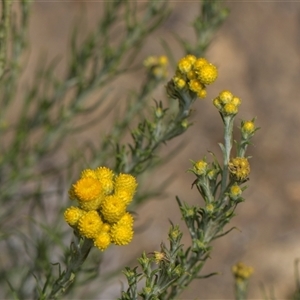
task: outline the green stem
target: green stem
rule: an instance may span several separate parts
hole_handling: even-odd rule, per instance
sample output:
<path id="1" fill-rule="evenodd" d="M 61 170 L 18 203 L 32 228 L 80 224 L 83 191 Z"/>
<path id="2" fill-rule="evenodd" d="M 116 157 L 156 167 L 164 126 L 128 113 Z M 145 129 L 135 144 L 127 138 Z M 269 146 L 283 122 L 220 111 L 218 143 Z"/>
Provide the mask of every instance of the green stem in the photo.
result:
<path id="1" fill-rule="evenodd" d="M 63 295 L 74 281 L 76 276 L 76 274 L 86 259 L 93 245 L 93 241 L 89 239 L 85 239 L 82 244 L 77 244 L 71 243 L 71 258 L 66 270 L 65 270 L 54 284 L 51 292 L 48 299 L 54 300 Z"/>
<path id="2" fill-rule="evenodd" d="M 227 186 L 228 172 L 228 166 L 230 158 L 230 155 L 232 147 L 232 142 L 233 124 L 233 120 L 232 116 L 226 116 L 223 118 L 225 127 L 224 130 L 224 144 L 223 155 L 224 163 L 222 175 L 221 189 L 220 198 L 221 200 L 223 197 L 223 195 L 226 190 Z"/>

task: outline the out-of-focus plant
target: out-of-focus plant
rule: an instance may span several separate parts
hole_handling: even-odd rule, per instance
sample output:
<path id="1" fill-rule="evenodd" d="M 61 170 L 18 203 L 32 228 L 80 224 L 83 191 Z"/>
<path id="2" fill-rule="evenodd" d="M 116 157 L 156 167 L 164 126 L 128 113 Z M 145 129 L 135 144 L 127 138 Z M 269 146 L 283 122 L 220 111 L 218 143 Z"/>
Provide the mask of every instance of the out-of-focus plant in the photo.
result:
<path id="1" fill-rule="evenodd" d="M 170 12 L 168 1 L 150 1 L 144 2 L 119 0 L 104 2 L 102 16 L 95 29 L 82 38 L 81 25 L 75 26 L 71 40 L 70 54 L 63 74 L 56 74 L 57 60 L 39 62 L 32 83 L 21 77 L 26 69 L 29 43 L 28 34 L 32 1 L 26 0 L 16 1 L 2 0 L 0 31 L 0 131 L 1 137 L 0 152 L 0 199 L 1 203 L 0 228 L 1 269 L 0 274 L 0 297 L 20 299 L 33 298 L 44 299 L 61 297 L 83 282 L 89 282 L 99 274 L 95 267 L 86 271 L 81 268 L 94 244 L 102 251 L 109 245 L 108 241 L 118 245 L 128 244 L 133 234 L 132 227 L 117 227 L 118 222 L 130 224 L 131 216 L 126 209 L 130 201 L 120 210 L 112 213 L 112 206 L 105 206 L 106 198 L 118 194 L 117 179 L 122 174 L 131 174 L 132 178 L 144 174 L 159 163 L 157 152 L 159 147 L 175 137 L 184 133 L 191 124 L 190 117 L 191 106 L 198 96 L 202 98 L 206 96 L 206 86 L 214 81 L 217 75 L 216 67 L 201 58 L 191 72 L 187 72 L 187 65 L 193 56 L 187 56 L 181 63 L 176 74 L 166 87 L 170 98 L 165 101 L 149 102 L 151 95 L 167 78 L 168 59 L 165 55 L 147 58 L 144 62 L 147 72 L 144 80 L 138 83 L 135 90 L 124 96 L 114 85 L 117 79 L 134 70 L 141 64 L 135 59 L 147 39 L 166 19 Z M 219 1 L 199 1 L 200 12 L 194 24 L 196 30 L 197 42 L 194 46 L 182 38 L 180 45 L 185 53 L 203 53 L 224 17 L 225 11 Z M 103 177 L 81 175 L 77 182 L 70 184 L 81 169 L 96 171 L 98 166 L 107 166 L 114 176 L 112 189 L 104 193 L 100 205 L 89 211 L 82 201 L 92 199 L 99 191 L 97 180 L 103 185 Z M 117 112 L 113 123 L 105 133 L 99 128 L 97 141 L 84 140 L 80 146 L 73 142 L 79 134 L 87 133 L 92 127 L 103 128 L 103 120 Z M 152 193 L 138 191 L 130 204 L 132 208 L 147 200 Z M 69 247 L 65 243 L 71 232 L 62 224 L 62 215 L 65 210 L 65 220 L 74 228 L 74 239 Z M 71 184 L 70 194 L 79 205 L 66 209 L 67 188 Z M 93 190 L 81 188 L 94 177 Z M 126 100 L 123 107 L 116 110 L 120 95 Z M 91 232 L 88 224 L 98 224 L 98 230 Z M 175 57 L 169 47 L 164 44 L 170 58 Z M 97 258 L 99 265 L 102 258 L 99 251 Z M 128 217 L 127 221 L 121 221 L 124 213 Z M 129 133 L 133 142 L 127 142 Z M 71 150 L 65 150 L 71 144 Z"/>

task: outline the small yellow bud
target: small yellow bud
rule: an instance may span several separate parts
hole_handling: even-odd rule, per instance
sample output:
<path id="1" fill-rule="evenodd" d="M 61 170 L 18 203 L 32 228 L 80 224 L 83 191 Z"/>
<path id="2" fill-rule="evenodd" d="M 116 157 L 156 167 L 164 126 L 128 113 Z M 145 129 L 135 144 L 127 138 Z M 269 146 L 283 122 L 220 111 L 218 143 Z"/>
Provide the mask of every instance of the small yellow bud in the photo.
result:
<path id="1" fill-rule="evenodd" d="M 190 70 L 191 72 L 192 66 L 192 62 L 191 64 L 190 60 L 185 57 L 181 59 L 180 59 L 178 63 L 178 68 L 183 74 L 187 74 Z"/>
<path id="2" fill-rule="evenodd" d="M 224 114 L 229 115 L 233 115 L 237 114 L 238 110 L 237 106 L 235 104 L 231 103 L 226 103 L 223 108 L 223 110 Z"/>
<path id="3" fill-rule="evenodd" d="M 255 125 L 254 122 L 250 121 L 244 121 L 246 122 L 242 122 L 242 126 L 241 128 L 243 133 L 247 134 L 249 135 L 254 133 L 256 128 L 255 129 Z"/>
<path id="4" fill-rule="evenodd" d="M 200 90 L 197 94 L 197 96 L 201 99 L 202 99 L 206 98 L 207 94 L 207 93 L 206 89 L 204 89 Z"/>
<path id="5" fill-rule="evenodd" d="M 227 90 L 222 91 L 219 95 L 219 98 L 222 104 L 225 104 L 231 102 L 233 98 L 233 94 L 229 91 Z"/>
<path id="6" fill-rule="evenodd" d="M 245 280 L 246 280 L 252 275 L 254 271 L 252 267 L 246 265 L 240 262 L 238 263 L 232 267 L 232 271 L 236 279 Z"/>
<path id="7" fill-rule="evenodd" d="M 199 160 L 201 161 L 197 161 L 194 165 L 193 169 L 195 174 L 198 175 L 204 175 L 206 173 L 208 164 L 203 160 Z"/>
<path id="8" fill-rule="evenodd" d="M 230 192 L 230 197 L 234 199 L 237 199 L 242 193 L 242 191 L 240 187 L 236 184 L 235 183 L 232 187 L 231 185 Z"/>
<path id="9" fill-rule="evenodd" d="M 238 107 L 238 105 L 239 107 L 241 103 L 241 99 L 238 97 L 234 96 L 231 101 L 231 103 Z"/>
<path id="10" fill-rule="evenodd" d="M 186 86 L 186 81 L 180 77 L 175 76 L 174 78 L 173 76 L 173 80 L 175 87 L 176 87 L 181 90 L 182 89 Z"/>

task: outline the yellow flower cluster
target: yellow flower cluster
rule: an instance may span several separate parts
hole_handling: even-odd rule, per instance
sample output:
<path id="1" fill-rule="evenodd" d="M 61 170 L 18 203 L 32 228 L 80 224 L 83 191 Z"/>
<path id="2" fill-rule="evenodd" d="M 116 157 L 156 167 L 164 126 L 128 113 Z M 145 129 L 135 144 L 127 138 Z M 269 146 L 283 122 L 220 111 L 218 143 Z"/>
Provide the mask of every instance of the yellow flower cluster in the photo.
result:
<path id="1" fill-rule="evenodd" d="M 226 90 L 220 93 L 218 97 L 216 97 L 213 101 L 214 106 L 223 114 L 226 115 L 236 115 L 238 112 L 238 108 L 241 103 L 241 99 L 233 95 L 230 91 Z"/>
<path id="2" fill-rule="evenodd" d="M 151 75 L 152 75 L 157 79 L 164 79 L 168 77 L 168 73 L 167 69 L 168 65 L 168 58 L 165 56 L 158 56 L 160 57 L 154 56 L 150 56 L 144 60 L 144 66 L 149 70 Z"/>
<path id="3" fill-rule="evenodd" d="M 173 77 L 173 81 L 176 87 L 180 90 L 186 88 L 195 93 L 196 93 L 199 98 L 205 98 L 207 93 L 206 92 L 206 85 L 213 83 L 216 79 L 218 75 L 217 69 L 214 65 L 210 63 L 204 58 L 197 58 L 193 55 L 188 55 L 179 60 L 175 76 Z"/>
<path id="4" fill-rule="evenodd" d="M 232 271 L 234 275 L 237 280 L 242 280 L 242 281 L 246 280 L 252 275 L 254 271 L 252 267 L 247 266 L 244 264 L 240 262 L 238 263 L 232 267 Z"/>
<path id="5" fill-rule="evenodd" d="M 133 234 L 133 218 L 131 214 L 125 210 L 132 200 L 137 186 L 136 178 L 129 174 L 120 174 L 116 175 L 109 168 L 103 167 L 99 167 L 93 170 L 89 169 L 82 171 L 80 178 L 74 183 L 69 191 L 70 200 L 76 200 L 79 206 L 72 206 L 66 209 L 64 216 L 67 223 L 71 226 L 82 236 L 89 239 L 93 239 L 94 245 L 103 251 L 112 243 L 119 245 L 126 245 L 132 240 Z"/>
<path id="6" fill-rule="evenodd" d="M 231 159 L 228 166 L 230 173 L 234 176 L 237 181 L 245 181 L 250 173 L 250 165 L 247 159 L 248 158 L 241 157 L 237 157 Z"/>

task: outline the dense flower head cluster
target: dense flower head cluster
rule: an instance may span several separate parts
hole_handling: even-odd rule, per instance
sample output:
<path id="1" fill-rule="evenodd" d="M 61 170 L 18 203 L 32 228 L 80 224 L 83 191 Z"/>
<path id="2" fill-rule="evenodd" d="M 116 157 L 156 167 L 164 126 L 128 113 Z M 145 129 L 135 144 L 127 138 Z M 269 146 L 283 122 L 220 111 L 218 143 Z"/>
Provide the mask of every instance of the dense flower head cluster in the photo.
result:
<path id="1" fill-rule="evenodd" d="M 224 115 L 236 115 L 238 112 L 238 107 L 240 106 L 241 102 L 240 98 L 233 95 L 230 91 L 226 90 L 225 90 L 221 92 L 218 97 L 216 97 L 213 101 L 214 106 Z"/>
<path id="2" fill-rule="evenodd" d="M 120 174 L 116 175 L 113 171 L 105 167 L 99 167 L 93 170 L 89 169 L 82 170 L 80 178 L 70 187 L 69 194 L 71 200 L 77 201 L 78 206 L 72 206 L 66 209 L 64 215 L 66 222 L 75 229 L 77 233 L 81 236 L 89 239 L 93 239 L 94 245 L 103 251 L 112 243 L 119 245 L 126 245 L 132 240 L 133 234 L 133 217 L 127 210 L 127 206 L 131 203 L 137 187 L 136 178 L 129 174 Z"/>
<path id="3" fill-rule="evenodd" d="M 151 76 L 153 76 L 157 79 L 164 79 L 168 77 L 168 69 L 167 71 L 168 63 L 168 58 L 165 56 L 158 56 L 160 57 L 154 56 L 148 56 L 144 61 L 144 65 L 149 71 Z"/>
<path id="4" fill-rule="evenodd" d="M 187 55 L 179 60 L 175 76 L 173 77 L 173 81 L 176 88 L 180 90 L 187 89 L 196 94 L 200 98 L 205 98 L 207 93 L 206 92 L 206 85 L 213 83 L 216 79 L 218 75 L 217 69 L 214 65 L 210 63 L 204 58 L 198 58 L 193 55 Z"/>
<path id="5" fill-rule="evenodd" d="M 230 160 L 228 167 L 231 174 L 237 181 L 243 181 L 247 179 L 250 173 L 250 165 L 247 158 L 241 157 L 235 157 Z"/>

